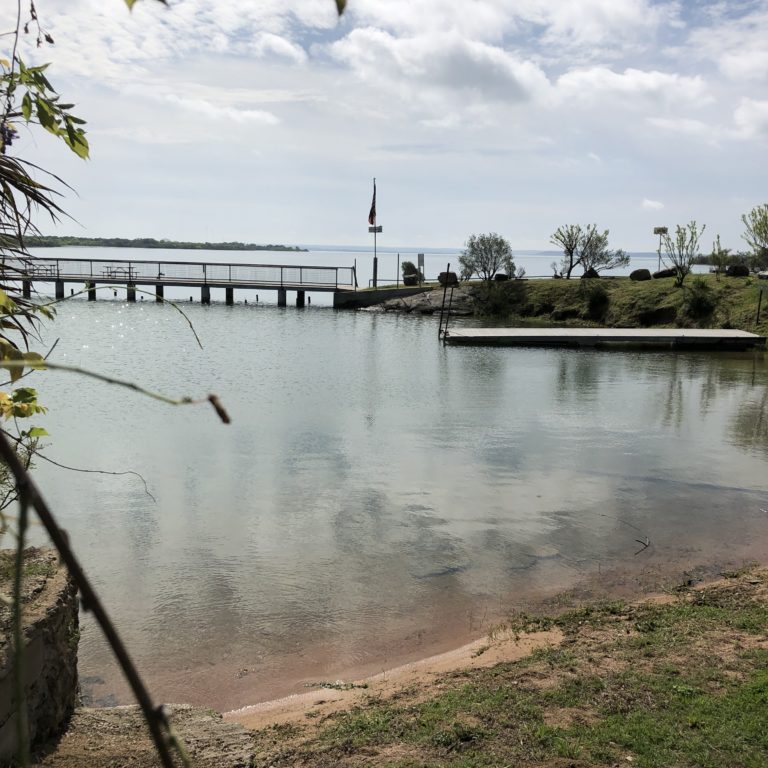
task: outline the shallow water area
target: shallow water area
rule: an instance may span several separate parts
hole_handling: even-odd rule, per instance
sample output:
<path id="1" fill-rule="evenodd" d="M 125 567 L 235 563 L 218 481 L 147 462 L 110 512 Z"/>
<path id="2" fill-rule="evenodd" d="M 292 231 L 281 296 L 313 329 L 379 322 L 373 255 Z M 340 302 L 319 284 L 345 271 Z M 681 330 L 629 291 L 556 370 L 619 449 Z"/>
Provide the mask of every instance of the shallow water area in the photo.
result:
<path id="1" fill-rule="evenodd" d="M 60 338 L 52 359 L 124 378 L 173 396 L 218 394 L 232 416 L 232 425 L 221 425 L 208 405 L 174 407 L 79 376 L 52 371 L 35 374 L 35 385 L 51 412 L 38 422 L 51 433 L 47 455 L 71 467 L 141 473 L 152 497 L 137 476 L 72 473 L 38 460 L 35 474 L 157 698 L 231 709 L 304 689 L 305 683 L 375 673 L 407 660 L 440 652 L 481 634 L 508 613 L 566 588 L 632 594 L 667 585 L 690 569 L 707 566 L 710 571 L 765 557 L 768 538 L 768 367 L 762 353 L 731 354 L 604 352 L 592 350 L 445 348 L 437 342 L 437 318 L 332 311 L 325 307 L 183 305 L 205 347 L 200 351 L 184 319 L 170 306 L 76 301 L 63 305 L 46 339 Z M 84 616 L 80 656 L 84 691 L 93 703 L 126 703 L 130 699 L 96 627 Z"/>

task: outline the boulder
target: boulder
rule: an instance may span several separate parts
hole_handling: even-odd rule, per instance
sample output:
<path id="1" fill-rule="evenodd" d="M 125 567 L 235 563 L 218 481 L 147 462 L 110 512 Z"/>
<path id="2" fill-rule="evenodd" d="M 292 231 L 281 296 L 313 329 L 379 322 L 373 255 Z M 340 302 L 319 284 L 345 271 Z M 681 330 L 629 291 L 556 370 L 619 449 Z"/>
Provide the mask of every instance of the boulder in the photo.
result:
<path id="1" fill-rule="evenodd" d="M 726 276 L 731 277 L 746 277 L 750 275 L 749 267 L 745 264 L 732 264 L 727 267 L 726 272 Z"/>
<path id="2" fill-rule="evenodd" d="M 650 270 L 646 269 L 636 269 L 630 273 L 630 280 L 635 281 L 644 281 L 651 280 L 652 278 Z"/>
<path id="3" fill-rule="evenodd" d="M 438 277 L 438 281 L 441 286 L 447 286 L 458 285 L 458 275 L 454 272 L 441 272 Z"/>
<path id="4" fill-rule="evenodd" d="M 677 273 L 677 270 L 673 268 L 669 269 L 664 269 L 657 271 L 653 273 L 653 279 L 659 279 L 671 277 L 676 277 Z"/>
<path id="5" fill-rule="evenodd" d="M 590 268 L 581 275 L 581 279 L 594 279 L 600 277 L 598 272 L 594 268 Z"/>

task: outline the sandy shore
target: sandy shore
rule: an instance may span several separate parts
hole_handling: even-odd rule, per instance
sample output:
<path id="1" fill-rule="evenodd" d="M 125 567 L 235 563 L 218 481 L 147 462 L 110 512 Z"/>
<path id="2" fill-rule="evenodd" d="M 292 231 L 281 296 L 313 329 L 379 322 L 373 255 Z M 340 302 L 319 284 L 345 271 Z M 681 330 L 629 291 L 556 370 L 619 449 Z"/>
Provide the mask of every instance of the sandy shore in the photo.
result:
<path id="1" fill-rule="evenodd" d="M 367 698 L 386 698 L 403 689 L 416 687 L 428 693 L 437 677 L 452 671 L 489 667 L 504 661 L 513 661 L 529 654 L 538 648 L 561 643 L 562 632 L 555 630 L 521 635 L 505 630 L 480 639 L 456 649 L 391 669 L 370 677 L 354 681 L 340 681 L 302 693 L 262 703 L 225 713 L 224 720 L 240 723 L 250 729 L 259 729 L 273 725 L 291 723 L 306 723 L 308 718 L 321 717 L 346 709 Z"/>

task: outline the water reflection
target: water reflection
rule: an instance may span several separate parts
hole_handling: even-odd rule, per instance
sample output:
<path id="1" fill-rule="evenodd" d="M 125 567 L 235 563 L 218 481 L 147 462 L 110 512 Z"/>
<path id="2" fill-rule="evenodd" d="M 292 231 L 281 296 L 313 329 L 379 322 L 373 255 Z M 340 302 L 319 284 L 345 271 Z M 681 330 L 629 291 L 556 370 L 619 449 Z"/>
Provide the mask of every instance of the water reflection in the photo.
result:
<path id="1" fill-rule="evenodd" d="M 216 390 L 234 417 L 225 429 L 201 412 L 174 410 L 92 384 L 46 374 L 38 385 L 49 403 L 67 402 L 67 411 L 53 408 L 46 421 L 59 459 L 87 467 L 98 443 L 103 469 L 136 469 L 148 479 L 157 505 L 131 480 L 62 475 L 42 465 L 37 472 L 137 657 L 161 697 L 230 708 L 295 689 L 301 680 L 367 671 L 456 643 L 532 597 L 585 582 L 641 588 L 659 584 L 665 571 L 756 556 L 768 530 L 766 490 L 766 361 L 760 356 L 603 352 L 586 350 L 445 348 L 437 343 L 434 318 L 253 308 L 188 308 L 207 349 L 195 353 L 177 319 L 160 306 L 124 307 L 118 339 L 111 328 L 116 306 L 74 304 L 57 323 L 60 360 L 118 373 L 141 360 L 163 360 L 163 366 L 145 366 L 146 383 L 165 392 L 197 394 Z M 91 693 L 98 698 L 126 695 L 102 642 L 85 617 L 80 665 L 85 675 L 104 679 Z M 87 356 L 77 343 L 87 332 L 93 341 Z M 73 414 L 87 411 L 92 419 L 75 423 Z M 638 540 L 650 542 L 640 555 Z"/>

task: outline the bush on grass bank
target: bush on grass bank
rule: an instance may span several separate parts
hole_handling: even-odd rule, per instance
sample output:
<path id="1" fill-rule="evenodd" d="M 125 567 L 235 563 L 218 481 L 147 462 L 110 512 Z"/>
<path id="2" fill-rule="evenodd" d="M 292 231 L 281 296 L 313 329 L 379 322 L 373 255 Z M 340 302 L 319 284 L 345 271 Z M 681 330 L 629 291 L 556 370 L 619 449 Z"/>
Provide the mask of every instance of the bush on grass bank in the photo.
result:
<path id="1" fill-rule="evenodd" d="M 759 323 L 755 322 L 759 291 L 757 283 L 751 278 L 732 278 L 717 281 L 715 275 L 702 275 L 683 288 L 676 287 L 673 278 L 638 282 L 623 278 L 613 278 L 596 281 L 536 280 L 514 281 L 492 285 L 487 292 L 479 285 L 472 289 L 476 314 L 510 323 L 532 324 L 601 325 L 612 327 L 642 327 L 667 326 L 737 328 L 768 335 L 768 309 L 764 311 Z"/>

